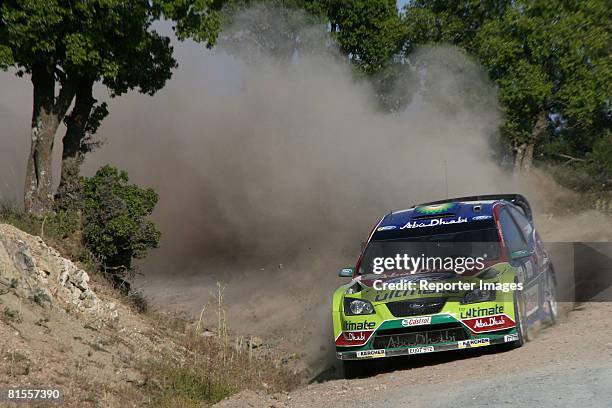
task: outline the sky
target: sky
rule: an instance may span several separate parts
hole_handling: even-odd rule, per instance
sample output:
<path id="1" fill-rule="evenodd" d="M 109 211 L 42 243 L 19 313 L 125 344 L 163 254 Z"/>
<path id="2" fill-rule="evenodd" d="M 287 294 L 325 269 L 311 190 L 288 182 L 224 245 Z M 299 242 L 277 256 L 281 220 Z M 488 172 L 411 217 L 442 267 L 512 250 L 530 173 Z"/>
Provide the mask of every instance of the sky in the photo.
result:
<path id="1" fill-rule="evenodd" d="M 409 3 L 409 0 L 398 0 L 397 3 L 399 9 L 400 9 L 405 6 L 405 5 Z"/>

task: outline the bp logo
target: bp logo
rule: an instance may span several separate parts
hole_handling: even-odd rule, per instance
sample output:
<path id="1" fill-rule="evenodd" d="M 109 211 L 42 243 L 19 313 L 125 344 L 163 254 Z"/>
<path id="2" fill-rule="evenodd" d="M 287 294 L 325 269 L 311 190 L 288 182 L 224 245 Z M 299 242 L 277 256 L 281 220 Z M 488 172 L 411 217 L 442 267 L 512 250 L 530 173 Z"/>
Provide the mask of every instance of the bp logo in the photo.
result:
<path id="1" fill-rule="evenodd" d="M 434 215 L 449 212 L 456 206 L 456 203 L 444 203 L 446 204 L 429 205 L 416 208 L 415 212 L 426 215 Z"/>

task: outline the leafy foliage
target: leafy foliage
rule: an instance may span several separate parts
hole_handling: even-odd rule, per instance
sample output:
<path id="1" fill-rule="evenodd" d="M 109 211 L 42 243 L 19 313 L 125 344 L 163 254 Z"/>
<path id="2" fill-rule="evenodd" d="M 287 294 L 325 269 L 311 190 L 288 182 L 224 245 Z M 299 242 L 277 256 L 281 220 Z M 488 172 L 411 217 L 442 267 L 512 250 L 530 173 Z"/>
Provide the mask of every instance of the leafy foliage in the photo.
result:
<path id="1" fill-rule="evenodd" d="M 34 98 L 32 128 L 32 152 L 27 169 L 25 199 L 26 211 L 44 214 L 51 212 L 52 203 L 51 184 L 53 140 L 59 123 L 66 118 L 67 129 L 62 157 L 62 167 L 74 167 L 62 172 L 61 186 L 68 186 L 67 195 L 77 181 L 82 157 L 97 144 L 91 138 L 108 112 L 106 104 L 101 104 L 92 96 L 94 84 L 100 81 L 114 98 L 136 88 L 141 93 L 152 95 L 163 87 L 177 65 L 169 38 L 153 29 L 153 23 L 164 20 L 164 24 L 170 24 L 179 40 L 190 38 L 212 47 L 216 41 L 221 21 L 220 12 L 224 0 L 97 0 L 85 1 L 51 0 L 5 0 L 0 3 L 0 69 L 16 68 L 19 76 L 30 75 L 34 86 Z M 66 112 L 73 105 L 71 113 Z"/>
<path id="2" fill-rule="evenodd" d="M 258 30 L 274 30 L 277 35 L 279 30 L 282 37 L 290 37 L 293 48 L 286 50 L 285 55 L 293 56 L 292 50 L 299 48 L 299 43 L 303 41 L 304 29 L 309 25 L 315 23 L 325 23 L 342 52 L 363 72 L 369 75 L 377 73 L 390 63 L 393 55 L 399 51 L 401 44 L 401 27 L 396 4 L 394 0 L 248 0 L 235 0 L 229 2 L 226 15 L 230 18 L 238 11 L 251 7 L 255 4 L 262 4 L 268 10 L 279 10 L 283 13 L 274 13 L 276 20 L 262 26 L 257 26 Z M 267 44 L 258 42 L 257 46 L 265 46 L 269 49 L 278 48 L 278 44 Z M 304 16 L 295 13 L 296 10 L 305 10 L 308 14 Z M 251 28 L 249 35 L 258 34 Z M 275 37 L 266 35 L 267 40 Z"/>
<path id="3" fill-rule="evenodd" d="M 219 40 L 225 50 L 236 55 L 243 60 L 252 61 L 262 57 L 272 58 L 277 61 L 289 62 L 297 55 L 302 56 L 314 51 L 323 52 L 327 50 L 326 45 L 330 45 L 329 37 L 325 31 L 324 20 L 320 16 L 311 14 L 298 7 L 296 2 L 289 2 L 277 0 L 263 1 L 249 1 L 241 0 L 230 3 L 225 10 L 223 29 Z"/>
<path id="4" fill-rule="evenodd" d="M 160 34 L 151 28 L 153 22 L 163 17 L 173 22 L 173 28 L 180 39 L 191 37 L 212 46 L 216 39 L 220 23 L 219 9 L 222 2 L 214 0 L 166 0 L 144 1 L 102 0 L 82 2 L 72 2 L 61 0 L 28 1 L 11 0 L 2 2 L 0 9 L 0 66 L 16 65 L 23 72 L 30 73 L 34 65 L 48 66 L 61 83 L 71 75 L 100 79 L 115 97 L 137 87 L 141 93 L 153 94 L 164 85 L 176 63 L 173 57 L 169 38 Z"/>
<path id="5" fill-rule="evenodd" d="M 590 154 L 588 161 L 605 153 L 594 151 L 605 148 L 597 142 L 612 123 L 612 111 L 610 107 L 612 91 L 612 59 L 610 54 L 612 13 L 608 4 L 603 0 L 576 1 L 546 0 L 526 1 L 475 1 L 457 2 L 445 0 L 417 0 L 408 4 L 402 18 L 405 31 L 405 50 L 409 51 L 419 44 L 431 42 L 450 42 L 464 48 L 479 59 L 499 88 L 499 98 L 505 114 L 503 130 L 506 137 L 514 147 L 523 143 L 536 144 L 537 152 L 555 157 L 559 154 L 577 156 L 580 162 Z"/>
<path id="6" fill-rule="evenodd" d="M 133 184 L 128 184 L 129 179 L 127 173 L 107 165 L 103 167 L 91 178 L 83 178 L 83 237 L 87 246 L 106 268 L 119 268 L 123 271 L 130 270 L 132 258 L 140 259 L 144 257 L 149 249 L 158 247 L 160 233 L 155 227 L 152 221 L 148 219 L 158 200 L 158 194 L 150 188 L 142 188 Z"/>
<path id="7" fill-rule="evenodd" d="M 400 49 L 400 23 L 395 0 L 357 0 L 347 1 L 333 0 L 326 2 L 327 7 L 326 11 L 328 16 L 332 32 L 335 36 L 342 51 L 365 73 L 372 74 L 379 71 L 389 63 L 392 56 Z"/>
<path id="8" fill-rule="evenodd" d="M 600 139 L 596 141 L 592 152 L 587 153 L 586 158 L 587 167 L 590 173 L 595 175 L 595 183 L 599 185 L 602 189 L 611 189 L 612 185 L 612 131 L 608 130 Z"/>

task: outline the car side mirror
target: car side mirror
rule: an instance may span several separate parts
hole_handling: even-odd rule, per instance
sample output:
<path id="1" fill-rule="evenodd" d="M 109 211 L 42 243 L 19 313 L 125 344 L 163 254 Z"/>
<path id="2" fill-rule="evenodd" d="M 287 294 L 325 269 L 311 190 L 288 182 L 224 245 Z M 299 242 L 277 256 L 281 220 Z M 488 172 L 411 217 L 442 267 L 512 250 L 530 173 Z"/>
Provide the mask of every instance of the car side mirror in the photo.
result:
<path id="1" fill-rule="evenodd" d="M 354 272 L 354 268 L 350 267 L 346 267 L 339 270 L 338 275 L 340 277 L 353 277 Z"/>
<path id="2" fill-rule="evenodd" d="M 529 257 L 533 255 L 533 252 L 528 250 L 517 250 L 519 251 L 514 251 L 510 253 L 510 259 L 513 260 L 517 260 Z"/>

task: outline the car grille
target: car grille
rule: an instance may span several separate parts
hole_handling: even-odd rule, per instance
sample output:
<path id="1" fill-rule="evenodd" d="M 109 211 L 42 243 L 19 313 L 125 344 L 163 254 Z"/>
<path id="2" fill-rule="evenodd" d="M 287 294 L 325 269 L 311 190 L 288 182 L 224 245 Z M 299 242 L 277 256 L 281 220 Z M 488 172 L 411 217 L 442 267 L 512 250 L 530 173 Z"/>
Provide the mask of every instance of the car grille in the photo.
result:
<path id="1" fill-rule="evenodd" d="M 406 301 L 399 301 L 386 303 L 387 308 L 394 317 L 407 317 L 425 315 L 439 313 L 446 303 L 446 299 L 436 298 L 438 299 L 430 298 Z"/>
<path id="2" fill-rule="evenodd" d="M 425 330 L 422 328 L 412 328 L 388 330 L 383 330 L 376 333 L 373 343 L 373 348 L 378 349 L 398 348 L 425 345 L 432 345 L 459 341 L 468 339 L 469 337 L 461 324 L 457 323 L 450 323 L 430 326 L 431 330 Z M 418 331 L 413 330 L 418 329 Z"/>

